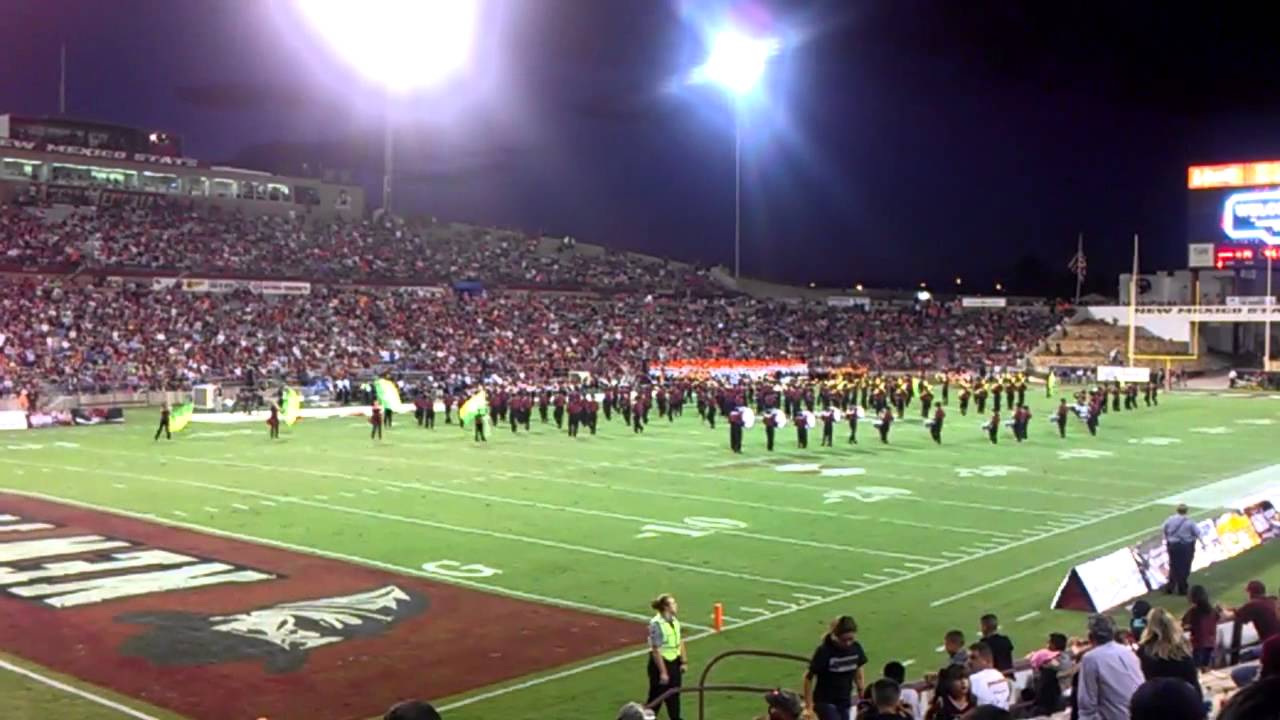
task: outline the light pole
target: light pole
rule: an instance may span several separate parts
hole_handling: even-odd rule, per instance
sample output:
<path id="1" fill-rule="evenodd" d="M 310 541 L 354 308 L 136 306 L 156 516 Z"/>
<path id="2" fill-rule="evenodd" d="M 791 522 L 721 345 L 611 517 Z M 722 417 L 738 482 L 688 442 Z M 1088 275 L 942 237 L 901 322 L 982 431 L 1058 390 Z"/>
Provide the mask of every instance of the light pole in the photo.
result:
<path id="1" fill-rule="evenodd" d="M 1266 295 L 1265 302 L 1266 319 L 1264 323 L 1264 330 L 1263 369 L 1264 373 L 1270 373 L 1271 339 L 1271 315 L 1275 307 L 1272 286 L 1273 262 L 1273 256 L 1280 252 L 1280 244 L 1263 249 L 1267 262 L 1265 291 Z"/>
<path id="2" fill-rule="evenodd" d="M 692 82 L 714 83 L 729 93 L 733 101 L 734 133 L 734 279 L 740 278 L 741 244 L 741 155 L 743 101 L 759 84 L 771 58 L 779 52 L 780 44 L 776 38 L 753 37 L 733 28 L 720 30 L 712 36 L 707 61 L 692 72 Z"/>

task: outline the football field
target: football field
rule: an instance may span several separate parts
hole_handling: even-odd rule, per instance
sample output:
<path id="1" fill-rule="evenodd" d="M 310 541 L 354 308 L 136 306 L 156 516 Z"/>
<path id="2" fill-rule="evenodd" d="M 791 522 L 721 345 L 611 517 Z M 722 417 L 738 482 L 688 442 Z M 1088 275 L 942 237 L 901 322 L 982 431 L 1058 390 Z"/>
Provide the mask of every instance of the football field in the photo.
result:
<path id="1" fill-rule="evenodd" d="M 657 418 L 638 436 L 618 418 L 574 439 L 534 416 L 530 433 L 494 426 L 483 445 L 453 424 L 424 430 L 400 414 L 381 442 L 370 441 L 368 423 L 358 418 L 301 421 L 271 442 L 263 424 L 193 425 L 169 441 L 152 441 L 154 413 L 131 412 L 125 425 L 0 434 L 0 502 L 0 518 L 100 529 L 101 537 L 135 537 L 137 546 L 168 547 L 159 531 L 181 533 L 173 546 L 196 558 L 240 558 L 238 586 L 209 602 L 226 609 L 261 576 L 325 579 L 341 566 L 356 566 L 369 577 L 325 591 L 325 598 L 407 578 L 403 597 L 427 596 L 426 619 L 454 613 L 476 638 L 455 631 L 430 663 L 406 649 L 400 658 L 418 677 L 416 686 L 360 685 L 378 706 L 388 705 L 412 686 L 421 696 L 446 687 L 450 697 L 429 697 L 451 718 L 609 717 L 624 700 L 645 699 L 644 634 L 649 601 L 661 591 L 678 596 L 695 678 L 711 655 L 736 647 L 809 654 L 832 616 L 854 614 L 875 677 L 886 660 L 902 660 L 915 678 L 942 665 L 941 636 L 954 626 L 974 636 L 979 614 L 996 612 L 1020 655 L 1041 644 L 1049 631 L 1081 632 L 1082 615 L 1048 610 L 1050 598 L 1070 566 L 1153 534 L 1177 495 L 1249 473 L 1272 467 L 1280 480 L 1280 396 L 1163 394 L 1158 407 L 1104 414 L 1097 438 L 1072 416 L 1064 440 L 1048 420 L 1055 402 L 1032 390 L 1030 439 L 1018 445 L 1004 428 L 997 446 L 990 445 L 973 410 L 962 418 L 952 397 L 941 447 L 931 441 L 915 406 L 882 446 L 869 422 L 860 423 L 857 445 L 847 443 L 848 424 L 837 424 L 834 447 L 819 447 L 821 431 L 811 431 L 808 450 L 797 450 L 793 427 L 779 429 L 777 451 L 765 452 L 763 427 L 748 430 L 742 455 L 728 452 L 728 427 L 707 428 L 690 406 L 673 422 Z M 47 660 L 50 645 L 80 641 L 66 630 L 51 631 L 43 646 L 0 644 L 0 660 L 132 708 L 138 717 L 193 717 L 160 694 L 142 694 Z M 35 708 L 86 718 L 128 716 L 24 676 L 0 670 L 0 686 Z M 318 674 L 305 655 L 267 664 L 270 681 L 338 683 L 362 653 L 350 634 L 296 645 L 352 648 Z M 720 667 L 711 681 L 799 687 L 800 664 L 739 658 Z M 757 698 L 716 696 L 707 702 L 717 717 L 748 717 L 762 706 Z M 193 589 L 148 598 L 140 609 L 155 614 Z M 562 633 L 540 613 L 549 606 L 571 613 Z M 197 684 L 201 662 L 169 662 Z M 722 604 L 726 630 L 712 632 L 712 607 Z M 210 534 L 232 545 L 204 548 L 199 538 Z M 433 597 L 438 587 L 456 589 L 457 601 Z M 1208 512 L 1215 490 L 1208 488 L 1196 509 Z M 262 560 L 247 557 L 250 546 L 266 546 Z M 106 600 L 104 622 L 121 622 Z M 433 686 L 432 677 L 467 670 Z M 430 622 L 415 640 L 430 643 Z M 27 604 L 49 590 L 27 590 Z M 85 620 L 75 621 L 79 632 L 94 633 Z M 248 664 L 244 655 L 218 659 Z"/>

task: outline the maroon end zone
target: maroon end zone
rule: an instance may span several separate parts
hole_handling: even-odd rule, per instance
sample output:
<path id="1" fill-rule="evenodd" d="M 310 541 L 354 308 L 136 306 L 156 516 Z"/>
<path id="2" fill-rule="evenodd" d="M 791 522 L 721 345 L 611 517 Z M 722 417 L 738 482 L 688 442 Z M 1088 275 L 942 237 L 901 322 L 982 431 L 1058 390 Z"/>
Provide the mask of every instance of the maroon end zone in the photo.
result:
<path id="1" fill-rule="evenodd" d="M 527 602 L 326 559 L 0 492 L 0 648 L 50 668 L 199 720 L 229 720 L 261 717 L 342 720 L 375 716 L 397 699 L 445 697 L 637 643 L 644 630 L 635 623 Z"/>

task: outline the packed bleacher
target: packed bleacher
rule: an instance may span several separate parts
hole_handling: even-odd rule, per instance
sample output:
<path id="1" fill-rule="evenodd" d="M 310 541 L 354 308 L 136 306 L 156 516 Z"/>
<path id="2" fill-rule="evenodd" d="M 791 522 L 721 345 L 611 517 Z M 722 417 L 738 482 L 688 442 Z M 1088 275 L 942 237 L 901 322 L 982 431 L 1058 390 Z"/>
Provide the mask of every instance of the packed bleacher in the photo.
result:
<path id="1" fill-rule="evenodd" d="M 576 370 L 609 379 L 641 375 L 648 369 L 676 359 L 789 357 L 827 366 L 859 365 L 878 370 L 970 368 L 1012 364 L 1047 331 L 1053 319 L 1042 311 L 965 312 L 945 305 L 853 311 L 816 304 L 791 304 L 740 297 L 678 298 L 629 295 L 602 298 L 530 294 L 432 295 L 387 288 L 342 289 L 318 285 L 307 295 L 271 297 L 243 291 L 224 294 L 189 293 L 177 288 L 153 290 L 150 285 L 50 278 L 7 281 L 0 285 L 0 393 L 41 380 L 65 392 L 186 388 L 199 381 L 236 379 L 249 370 L 292 378 L 334 377 L 359 374 L 373 368 L 428 374 L 435 383 L 461 384 L 496 375 L 514 382 L 546 383 Z"/>
<path id="2" fill-rule="evenodd" d="M 176 202 L 148 208 L 96 208 L 94 212 L 64 212 L 45 218 L 25 207 L 0 208 L 0 263 L 25 268 L 54 266 L 102 270 L 146 270 L 331 281 L 427 284 L 478 280 L 492 286 L 713 294 L 717 292 L 704 270 L 627 253 L 591 252 L 571 241 L 557 241 L 510 231 L 430 222 L 372 222 L 316 224 L 301 218 L 196 213 Z"/>

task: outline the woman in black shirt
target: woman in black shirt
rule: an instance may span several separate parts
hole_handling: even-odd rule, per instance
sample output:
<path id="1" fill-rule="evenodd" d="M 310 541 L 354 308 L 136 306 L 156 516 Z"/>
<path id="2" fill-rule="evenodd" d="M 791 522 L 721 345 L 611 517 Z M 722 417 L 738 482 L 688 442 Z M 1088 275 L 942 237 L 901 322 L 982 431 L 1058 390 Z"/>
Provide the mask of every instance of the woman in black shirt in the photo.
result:
<path id="1" fill-rule="evenodd" d="M 861 696 L 864 688 L 863 666 L 868 662 L 862 647 L 856 640 L 857 624 L 851 616 L 841 616 L 832 623 L 830 632 L 825 635 L 814 653 L 803 683 L 806 706 L 814 712 L 819 720 L 849 720 L 850 712 L 856 697 Z"/>
<path id="2" fill-rule="evenodd" d="M 1138 653 L 1144 675 L 1148 680 L 1167 677 L 1184 680 L 1194 688 L 1197 694 L 1203 697 L 1197 669 L 1190 646 L 1185 637 L 1179 621 L 1162 608 L 1153 608 L 1147 618 L 1147 624 L 1140 641 Z"/>

